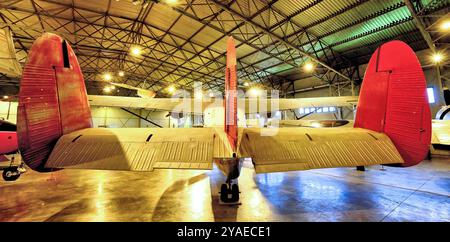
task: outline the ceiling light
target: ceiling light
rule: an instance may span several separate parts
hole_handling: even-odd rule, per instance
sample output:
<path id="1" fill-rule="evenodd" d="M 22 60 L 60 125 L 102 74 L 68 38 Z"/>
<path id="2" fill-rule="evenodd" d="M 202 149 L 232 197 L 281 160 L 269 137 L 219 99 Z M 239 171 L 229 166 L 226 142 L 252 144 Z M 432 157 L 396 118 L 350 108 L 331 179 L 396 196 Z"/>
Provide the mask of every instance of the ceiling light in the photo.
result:
<path id="1" fill-rule="evenodd" d="M 123 71 L 119 71 L 118 75 L 121 77 L 125 76 L 124 75 L 124 72 Z"/>
<path id="2" fill-rule="evenodd" d="M 309 72 L 311 72 L 314 68 L 314 67 L 313 63 L 309 62 L 305 63 L 303 67 L 304 71 Z"/>
<path id="3" fill-rule="evenodd" d="M 251 96 L 257 96 L 261 95 L 262 91 L 261 89 L 254 87 L 252 89 L 251 87 L 248 91 L 248 94 Z"/>
<path id="4" fill-rule="evenodd" d="M 245 81 L 243 85 L 246 87 L 247 87 L 251 84 L 247 81 L 246 82 Z"/>
<path id="5" fill-rule="evenodd" d="M 141 48 L 137 46 L 133 46 L 135 47 L 132 47 L 130 51 L 131 53 L 131 55 L 136 56 L 136 57 L 141 55 L 142 50 L 141 49 Z"/>
<path id="6" fill-rule="evenodd" d="M 8 99 L 10 97 L 6 95 L 4 97 L 3 95 L 3 99 Z"/>
<path id="7" fill-rule="evenodd" d="M 209 98 L 210 96 L 211 98 L 215 96 L 214 92 L 210 92 L 209 94 Z"/>
<path id="8" fill-rule="evenodd" d="M 103 79 L 106 81 L 108 81 L 112 80 L 112 75 L 108 73 L 106 73 L 103 75 Z"/>
<path id="9" fill-rule="evenodd" d="M 434 63 L 440 63 L 443 59 L 443 57 L 441 53 L 435 53 L 434 55 L 433 53 L 432 60 Z"/>
<path id="10" fill-rule="evenodd" d="M 441 25 L 441 29 L 444 30 L 449 30 L 450 28 L 450 20 L 446 20 L 448 21 L 444 21 Z"/>
<path id="11" fill-rule="evenodd" d="M 106 93 L 110 93 L 111 92 L 111 88 L 108 86 L 107 86 L 103 88 L 103 91 Z"/>
<path id="12" fill-rule="evenodd" d="M 115 90 L 116 87 L 113 85 L 111 85 L 110 88 L 111 90 Z"/>
<path id="13" fill-rule="evenodd" d="M 175 5 L 179 4 L 178 3 L 178 0 L 164 0 L 165 3 L 172 6 Z"/>
<path id="14" fill-rule="evenodd" d="M 167 90 L 168 90 L 169 93 L 174 93 L 176 90 L 177 89 L 173 86 L 169 86 Z"/>

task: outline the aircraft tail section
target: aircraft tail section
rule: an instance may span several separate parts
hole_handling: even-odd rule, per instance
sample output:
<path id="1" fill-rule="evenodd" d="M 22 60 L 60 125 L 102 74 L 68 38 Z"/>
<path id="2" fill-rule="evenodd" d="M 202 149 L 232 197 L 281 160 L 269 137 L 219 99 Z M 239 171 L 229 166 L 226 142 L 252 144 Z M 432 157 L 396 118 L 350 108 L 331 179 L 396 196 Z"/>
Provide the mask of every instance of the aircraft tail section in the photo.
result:
<path id="1" fill-rule="evenodd" d="M 235 44 L 233 38 L 229 36 L 227 43 L 226 69 L 225 76 L 225 99 L 224 103 L 225 107 L 225 119 L 224 128 L 231 146 L 234 152 L 236 152 L 237 146 L 238 133 L 237 112 L 237 78 L 236 53 Z"/>
<path id="2" fill-rule="evenodd" d="M 404 162 L 401 166 L 409 166 L 416 165 L 424 159 L 428 153 L 431 139 L 431 115 L 427 97 L 425 77 L 419 62 L 414 52 L 406 43 L 399 41 L 391 41 L 380 46 L 372 56 L 369 62 L 361 89 L 355 121 L 355 127 L 369 129 L 378 132 L 386 133 L 390 138 L 403 158 Z"/>
<path id="3" fill-rule="evenodd" d="M 91 115 L 83 76 L 76 57 L 70 45 L 60 37 L 54 34 L 46 33 L 37 39 L 33 44 L 29 53 L 27 62 L 24 69 L 20 85 L 17 127 L 19 146 L 23 159 L 30 168 L 43 171 L 45 162 L 50 154 L 57 140 L 63 135 L 82 129 L 92 127 Z"/>

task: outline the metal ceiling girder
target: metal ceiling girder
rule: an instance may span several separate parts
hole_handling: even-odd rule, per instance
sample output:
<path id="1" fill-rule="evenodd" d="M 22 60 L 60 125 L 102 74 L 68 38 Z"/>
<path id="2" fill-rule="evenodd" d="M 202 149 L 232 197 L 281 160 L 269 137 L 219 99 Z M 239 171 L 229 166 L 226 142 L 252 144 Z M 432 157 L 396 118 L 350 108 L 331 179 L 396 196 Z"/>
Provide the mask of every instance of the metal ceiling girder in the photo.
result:
<path id="1" fill-rule="evenodd" d="M 352 27 L 356 25 L 364 22 L 374 18 L 385 14 L 389 12 L 399 8 L 406 5 L 402 2 L 401 2 L 390 6 L 386 8 L 371 14 L 355 21 L 338 29 L 336 29 L 332 31 L 320 36 L 316 36 L 315 38 L 311 39 L 311 41 L 318 41 L 323 38 L 330 35 L 344 30 Z M 344 9 L 347 11 L 359 5 L 350 5 L 350 6 Z M 288 39 L 299 33 L 293 33 L 285 37 Z M 337 15 L 336 14 L 332 14 L 323 19 L 325 20 Z M 262 62 L 268 59 L 269 58 L 265 58 L 258 61 L 254 63 L 256 64 Z M 327 49 L 332 49 L 332 47 L 328 48 L 323 48 L 323 47 L 317 51 L 321 52 L 319 51 L 324 51 Z M 244 58 L 253 54 L 257 52 L 257 51 L 250 53 L 242 57 Z M 311 24 L 309 28 L 316 26 L 316 24 L 312 25 Z M 306 43 L 301 46 L 309 45 L 308 44 L 310 43 Z M 272 26 L 268 29 L 272 30 L 273 26 Z M 279 54 L 282 54 L 286 51 L 284 51 Z M 333 47 L 337 46 L 339 45 L 333 45 Z M 365 1 L 363 2 L 359 2 L 362 3 L 367 2 Z M 344 13 L 341 10 L 340 13 Z M 270 68 L 274 66 L 269 67 Z M 319 21 L 322 22 L 324 21 Z"/>
<path id="2" fill-rule="evenodd" d="M 51 15 L 40 12 L 31 12 L 24 9 L 19 9 L 15 8 L 14 11 L 16 11 L 27 12 L 31 14 L 42 15 L 46 15 L 47 17 L 56 18 L 60 18 L 66 20 L 66 21 L 79 22 L 86 24 L 92 24 L 92 23 L 81 21 L 80 20 L 68 19 L 63 18 L 60 16 L 51 16 Z M 119 31 L 129 32 L 129 31 L 122 29 L 117 28 L 109 26 L 99 26 L 102 28 L 110 28 Z M 60 3 L 56 3 L 52 1 L 48 1 L 48 2 L 60 5 L 61 6 L 68 8 L 72 8 L 73 6 L 68 5 Z M 150 36 L 144 36 L 146 37 L 153 40 L 158 41 Z M 172 45 L 168 43 L 167 43 L 162 43 L 170 46 Z M 85 10 L 88 11 L 96 13 L 92 10 Z M 179 48 L 176 46 L 171 46 L 174 48 Z M 184 50 L 188 52 L 190 51 L 186 50 Z M 108 17 L 106 16 L 101 16 L 104 17 Z M 70 33 L 66 33 L 64 34 L 68 34 Z M 197 53 L 193 53 L 191 54 L 195 54 Z M 206 58 L 208 57 L 204 57 L 202 58 Z M 214 62 L 214 59 L 210 59 L 213 60 Z M 4 7 L 6 6 L 1 6 Z"/>
<path id="3" fill-rule="evenodd" d="M 213 2 L 221 9 L 223 9 L 231 14 L 238 16 L 245 22 L 260 29 L 265 33 L 271 36 L 292 49 L 297 51 L 302 55 L 307 57 L 318 64 L 335 73 L 344 79 L 350 81 L 351 79 L 338 71 L 334 69 L 325 63 L 319 60 L 310 54 L 304 51 L 298 47 L 291 43 L 287 41 L 283 38 L 265 28 L 259 24 L 254 22 L 241 14 L 232 9 L 228 7 L 222 3 L 216 0 L 210 0 Z"/>
<path id="4" fill-rule="evenodd" d="M 428 46 L 434 53 L 436 52 L 436 48 L 434 43 L 430 35 L 426 30 L 424 25 L 421 20 L 417 15 L 414 9 L 414 5 L 413 4 L 410 0 L 403 0 L 407 7 L 410 13 L 412 18 L 420 32 L 422 36 L 426 42 Z"/>
<path id="5" fill-rule="evenodd" d="M 202 19 L 177 7 L 172 7 L 172 9 L 190 18 L 195 20 L 200 23 L 204 24 L 213 29 L 224 34 L 224 35 L 228 35 L 231 34 L 231 31 L 227 31 L 209 23 Z M 233 36 L 237 41 L 242 42 L 249 46 L 262 52 L 272 57 L 280 60 L 280 61 L 293 66 L 297 66 L 293 63 L 289 63 L 285 60 L 279 59 L 278 57 L 273 55 L 273 54 L 266 51 L 262 48 L 255 45 L 251 43 L 247 40 L 241 38 L 237 36 Z M 235 22 L 239 22 L 241 21 L 237 21 Z"/>
<path id="6" fill-rule="evenodd" d="M 238 29 L 246 23 L 242 22 L 238 24 L 229 31 L 225 31 L 217 27 L 210 24 L 210 22 L 206 22 L 205 20 L 184 11 L 178 8 L 172 7 L 173 9 L 181 14 L 186 16 L 199 22 L 206 26 L 210 27 L 223 34 L 224 35 L 214 41 L 208 46 L 206 48 L 216 43 L 226 36 L 230 33 Z M 246 41 L 238 37 L 234 38 L 242 42 L 236 46 L 238 47 L 242 45 L 246 44 L 256 49 L 256 51 L 260 51 L 264 53 L 272 58 L 275 58 L 281 61 L 281 63 L 284 63 L 292 65 L 291 63 L 288 63 L 284 60 L 273 56 L 273 55 L 250 43 L 249 44 L 249 40 Z M 275 76 L 274 74 L 267 71 L 256 66 L 255 63 L 250 64 L 242 62 L 243 57 L 239 58 L 238 57 L 238 61 L 244 69 L 250 67 L 254 69 L 258 69 L 261 73 L 261 71 L 265 73 L 265 75 Z M 273 0 L 263 8 L 253 15 L 253 17 L 257 16 L 259 12 L 263 12 L 278 0 Z M 224 64 L 212 73 L 214 73 L 218 71 L 222 71 L 225 66 Z M 225 51 L 216 58 L 222 58 L 226 53 Z M 256 72 L 251 75 L 253 75 L 259 78 Z M 183 78 L 178 78 L 175 82 L 179 80 Z M 209 61 L 206 65 L 210 65 Z M 203 50 L 198 53 L 201 53 L 205 50 Z M 213 13 L 211 16 L 215 15 Z M 214 86 L 215 87 L 218 85 Z"/>
<path id="7" fill-rule="evenodd" d="M 67 8 L 79 9 L 99 14 L 105 14 L 91 9 L 82 8 L 78 6 L 69 5 L 62 3 L 49 0 L 45 0 L 45 2 L 46 2 L 59 5 L 59 6 L 63 6 Z M 111 14 L 109 14 L 109 16 L 120 19 L 123 19 L 129 21 L 135 22 L 133 19 L 127 18 L 123 16 L 115 16 Z M 178 36 L 172 33 L 168 33 L 169 32 L 165 31 L 167 34 L 173 35 L 185 41 L 190 42 L 181 36 Z M 208 57 L 202 56 L 202 58 L 209 59 L 209 62 L 215 62 L 220 64 L 222 63 L 217 62 L 214 58 L 210 59 Z M 153 40 L 158 41 L 164 44 L 171 45 L 171 44 L 164 42 L 160 41 L 163 39 L 158 40 L 153 38 Z M 120 31 L 125 31 L 122 29 L 118 29 L 110 26 L 106 26 L 104 27 L 116 29 Z M 204 53 L 201 51 L 197 53 L 191 53 L 195 56 L 199 56 L 200 53 Z M 159 30 L 165 32 L 161 29 L 158 29 L 158 27 L 152 25 L 151 28 L 154 28 Z M 138 22 L 142 25 L 146 26 L 149 24 L 141 22 Z M 206 47 L 206 50 L 211 51 L 218 53 L 217 52 Z M 193 44 L 200 46 L 202 45 L 195 43 L 194 43 Z M 183 49 L 185 50 L 182 51 L 190 52 L 191 51 Z M 146 36 L 144 37 L 151 38 L 150 36 Z M 178 49 L 179 49 L 179 46 L 174 47 Z M 202 66 L 208 66 L 208 64 L 206 64 Z M 216 83 L 216 85 L 214 86 L 221 85 Z M 277 1 L 278 0 L 273 0 L 273 2 Z M 252 65 L 253 64 L 249 64 L 245 63 L 248 65 Z M 219 67 L 220 70 L 223 67 Z M 217 68 L 216 71 L 218 70 Z"/>
<path id="8" fill-rule="evenodd" d="M 99 48 L 101 47 L 90 46 L 78 45 L 77 48 L 77 55 L 82 56 L 90 56 L 102 59 L 102 58 L 111 59 L 111 58 L 104 56 L 93 55 L 89 55 L 82 53 L 80 53 L 80 50 L 102 50 L 107 51 L 111 53 L 115 53 L 120 54 L 126 53 L 126 51 L 115 49 Z M 140 63 L 137 63 L 130 60 L 125 60 L 125 62 L 131 63 L 137 66 L 135 67 L 137 68 L 141 65 L 150 68 L 154 68 L 151 66 L 147 66 L 144 62 Z M 175 64 L 165 61 L 157 59 L 150 57 L 147 58 L 154 61 L 155 61 L 159 63 L 163 63 L 170 66 L 170 65 L 175 66 Z M 24 40 L 28 40 L 30 43 L 34 40 L 31 38 L 22 37 L 18 36 L 14 37 L 20 39 Z M 158 71 L 167 73 L 169 71 L 159 68 L 158 67 Z M 177 73 L 173 73 L 173 75 L 176 75 L 180 76 L 183 74 Z M 181 85 L 179 85 L 185 88 L 187 88 L 187 86 Z M 211 78 L 217 78 L 212 76 L 211 76 L 207 75 Z M 183 69 L 185 69 L 189 71 L 188 67 Z M 97 55 L 98 52 L 93 53 Z M 199 75 L 200 75 L 204 73 L 199 73 Z M 171 68 L 169 67 L 165 66 L 167 67 L 165 68 Z M 148 73 L 150 72 L 146 71 L 148 75 Z M 167 83 L 171 83 L 166 81 L 165 81 Z M 138 74 L 136 73 L 131 73 L 134 74 Z"/>
<path id="9" fill-rule="evenodd" d="M 423 23 L 421 18 L 417 15 L 415 7 L 413 3 L 409 0 L 403 0 L 407 7 L 413 19 L 423 38 L 426 42 L 429 48 L 433 53 L 437 53 L 437 49 L 433 40 L 431 36 L 427 31 L 424 23 Z M 444 83 L 442 79 L 439 63 L 437 63 L 435 68 L 438 81 L 439 95 L 439 102 L 445 104 L 445 101 L 443 93 L 443 87 Z M 422 11 L 417 11 L 420 12 Z"/>

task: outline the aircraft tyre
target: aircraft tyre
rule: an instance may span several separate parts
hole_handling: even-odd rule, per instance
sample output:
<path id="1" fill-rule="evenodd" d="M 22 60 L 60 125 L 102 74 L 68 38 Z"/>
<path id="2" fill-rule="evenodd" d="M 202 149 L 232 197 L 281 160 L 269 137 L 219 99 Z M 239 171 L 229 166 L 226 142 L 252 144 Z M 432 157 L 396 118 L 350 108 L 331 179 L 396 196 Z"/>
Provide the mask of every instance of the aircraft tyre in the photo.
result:
<path id="1" fill-rule="evenodd" d="M 228 197 L 228 186 L 227 184 L 223 184 L 221 185 L 220 194 L 220 200 L 225 203 L 228 202 L 229 198 Z"/>
<path id="2" fill-rule="evenodd" d="M 232 199 L 231 198 L 232 202 L 238 202 L 239 200 L 239 188 L 237 184 L 233 184 L 231 189 Z"/>
<path id="3" fill-rule="evenodd" d="M 3 172 L 2 176 L 5 181 L 13 181 L 17 180 L 20 176 L 21 173 L 16 169 L 18 168 L 6 168 Z"/>

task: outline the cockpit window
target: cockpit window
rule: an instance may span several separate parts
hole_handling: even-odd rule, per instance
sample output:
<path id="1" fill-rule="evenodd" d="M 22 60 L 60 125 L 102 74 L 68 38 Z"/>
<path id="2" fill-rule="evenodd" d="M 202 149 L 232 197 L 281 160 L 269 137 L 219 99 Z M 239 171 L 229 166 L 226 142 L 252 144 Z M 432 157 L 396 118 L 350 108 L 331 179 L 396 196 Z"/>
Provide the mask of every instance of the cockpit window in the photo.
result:
<path id="1" fill-rule="evenodd" d="M 5 121 L 0 121 L 0 131 L 17 131 L 16 125 L 13 124 Z"/>

